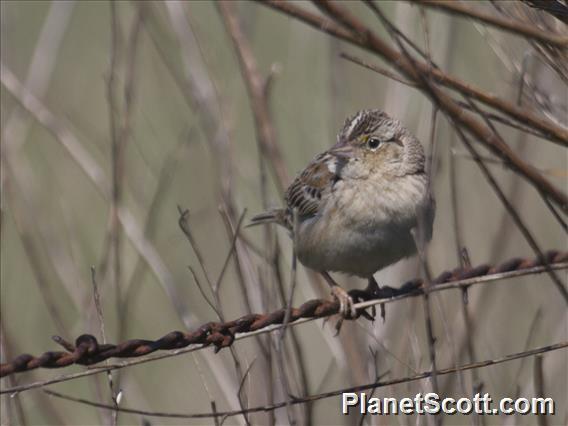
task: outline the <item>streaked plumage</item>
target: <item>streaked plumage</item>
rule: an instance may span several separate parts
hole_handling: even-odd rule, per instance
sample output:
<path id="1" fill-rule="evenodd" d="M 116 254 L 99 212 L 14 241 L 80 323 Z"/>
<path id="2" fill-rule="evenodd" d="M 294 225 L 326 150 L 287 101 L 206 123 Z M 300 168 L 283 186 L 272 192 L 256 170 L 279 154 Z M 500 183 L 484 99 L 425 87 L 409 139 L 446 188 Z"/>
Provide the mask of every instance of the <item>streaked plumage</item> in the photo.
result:
<path id="1" fill-rule="evenodd" d="M 362 111 L 347 119 L 337 138 L 336 144 L 327 151 L 315 157 L 290 185 L 285 195 L 286 207 L 263 213 L 252 218 L 252 224 L 275 222 L 285 227 L 293 234 L 293 210 L 297 211 L 298 221 L 297 235 L 293 236 L 298 259 L 306 266 L 319 272 L 336 271 L 369 278 L 377 271 L 407 256 L 414 254 L 416 249 L 411 230 L 417 226 L 419 213 L 424 215 L 424 234 L 427 240 L 431 238 L 434 213 L 434 202 L 427 194 L 427 178 L 424 167 L 424 153 L 422 145 L 399 121 L 378 110 Z"/>

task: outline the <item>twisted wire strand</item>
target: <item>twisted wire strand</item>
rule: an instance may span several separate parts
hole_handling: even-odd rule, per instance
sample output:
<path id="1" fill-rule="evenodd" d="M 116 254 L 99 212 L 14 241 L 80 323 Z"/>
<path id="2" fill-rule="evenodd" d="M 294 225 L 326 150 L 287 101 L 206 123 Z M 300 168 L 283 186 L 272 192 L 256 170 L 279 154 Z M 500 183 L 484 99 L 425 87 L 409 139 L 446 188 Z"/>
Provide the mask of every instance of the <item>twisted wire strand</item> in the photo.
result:
<path id="1" fill-rule="evenodd" d="M 231 345 L 235 339 L 235 335 L 256 332 L 268 327 L 282 325 L 286 315 L 286 308 L 264 314 L 250 314 L 231 321 L 223 322 L 207 322 L 191 332 L 173 331 L 156 340 L 133 339 L 117 344 L 99 344 L 95 336 L 87 334 L 80 335 L 73 344 L 58 336 L 54 336 L 53 340 L 65 348 L 67 352 L 59 351 L 49 351 L 37 356 L 22 353 L 10 362 L 0 364 L 0 378 L 16 373 L 28 371 L 38 368 L 63 368 L 74 364 L 86 366 L 96 364 L 111 358 L 130 358 L 141 357 L 159 350 L 171 350 L 184 348 L 190 345 L 202 345 L 199 349 L 213 345 L 216 352 Z M 551 250 L 546 252 L 543 258 L 513 258 L 493 267 L 487 264 L 471 268 L 457 268 L 451 271 L 444 271 L 432 281 L 429 292 L 469 286 L 475 283 L 546 271 L 543 264 L 555 269 L 568 269 L 568 251 Z M 370 294 L 364 290 L 352 289 L 349 293 L 356 304 L 358 316 L 370 317 L 363 309 L 371 306 L 422 294 L 423 279 L 417 278 L 406 282 L 399 288 L 383 287 L 378 294 Z M 338 314 L 339 304 L 336 300 L 314 299 L 306 302 L 299 307 L 291 309 L 289 323 L 295 322 L 301 319 L 315 319 Z"/>
<path id="2" fill-rule="evenodd" d="M 245 414 L 261 412 L 269 412 L 286 406 L 286 401 L 269 404 L 261 406 L 249 407 L 245 409 L 229 411 L 201 412 L 195 413 L 183 413 L 150 411 L 123 407 L 118 407 L 63 394 L 52 390 L 43 390 L 46 394 L 66 400 L 104 409 L 126 413 L 137 414 L 142 416 L 172 418 L 225 418 Z M 292 399 L 289 404 L 297 405 L 329 398 L 350 392 L 358 392 L 421 380 L 431 376 L 432 371 L 424 371 L 411 376 L 382 380 L 360 385 L 348 387 Z M 497 358 L 480 361 L 438 370 L 436 374 L 443 375 L 496 365 L 532 356 L 563 349 L 568 348 L 568 341 L 564 341 L 553 344 L 507 355 Z"/>

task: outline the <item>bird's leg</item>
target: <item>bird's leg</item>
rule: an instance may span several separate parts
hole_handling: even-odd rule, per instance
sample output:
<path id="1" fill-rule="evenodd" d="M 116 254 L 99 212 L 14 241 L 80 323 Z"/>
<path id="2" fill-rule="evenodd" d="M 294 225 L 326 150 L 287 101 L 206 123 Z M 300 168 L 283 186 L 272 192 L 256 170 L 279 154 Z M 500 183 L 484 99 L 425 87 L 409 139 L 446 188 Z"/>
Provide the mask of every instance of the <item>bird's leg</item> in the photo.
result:
<path id="1" fill-rule="evenodd" d="M 380 297 L 381 293 L 381 289 L 377 282 L 373 276 L 371 276 L 368 281 L 368 285 L 366 291 L 370 295 L 374 298 Z M 381 303 L 380 306 L 381 317 L 384 324 L 386 315 L 384 303 Z M 374 317 L 376 313 L 374 305 L 372 311 L 372 316 Z"/>
<path id="2" fill-rule="evenodd" d="M 339 313 L 341 314 L 342 318 L 336 327 L 339 332 L 339 328 L 340 329 L 343 319 L 347 318 L 348 319 L 356 317 L 356 311 L 353 306 L 353 300 L 345 290 L 336 283 L 330 275 L 326 272 L 321 272 L 321 274 L 324 278 L 331 288 L 332 294 L 338 301 L 340 305 Z"/>

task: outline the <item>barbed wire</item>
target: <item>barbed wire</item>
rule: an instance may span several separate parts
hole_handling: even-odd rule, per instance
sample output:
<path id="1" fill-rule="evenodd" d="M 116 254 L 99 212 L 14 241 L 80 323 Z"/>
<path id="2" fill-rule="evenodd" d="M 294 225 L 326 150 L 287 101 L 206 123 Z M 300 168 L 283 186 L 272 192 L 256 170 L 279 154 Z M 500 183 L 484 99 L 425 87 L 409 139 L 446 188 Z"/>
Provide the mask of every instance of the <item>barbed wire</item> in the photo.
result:
<path id="1" fill-rule="evenodd" d="M 271 331 L 283 324 L 287 312 L 285 308 L 270 313 L 246 315 L 235 320 L 224 322 L 209 322 L 190 332 L 173 331 L 156 340 L 133 339 L 117 344 L 99 344 L 95 336 L 87 334 L 80 335 L 73 344 L 56 335 L 52 339 L 68 351 L 49 351 L 37 356 L 22 353 L 10 362 L 0 364 L 0 377 L 41 368 L 63 368 L 74 364 L 88 366 L 113 358 L 135 358 L 144 356 L 159 350 L 173 350 L 193 346 L 187 350 L 197 350 L 214 345 L 215 352 L 231 345 L 237 337 L 244 338 L 264 330 Z M 547 267 L 558 270 L 568 268 L 568 251 L 551 250 L 546 252 L 542 258 L 516 258 L 510 259 L 496 266 L 485 264 L 470 268 L 457 268 L 451 271 L 445 271 L 432 280 L 430 292 L 434 292 L 454 288 L 466 288 L 472 285 L 513 277 L 544 272 Z M 417 278 L 406 282 L 400 288 L 382 287 L 378 293 L 371 294 L 367 291 L 356 289 L 349 292 L 355 303 L 358 316 L 371 317 L 364 309 L 380 304 L 392 302 L 422 294 L 423 279 Z M 339 305 L 335 300 L 313 299 L 290 311 L 290 324 L 331 316 L 338 313 Z M 49 381 L 0 390 L 0 394 L 16 392 L 81 376 L 125 367 L 133 364 L 111 366 Z M 168 354 L 156 358 L 176 355 Z M 135 363 L 149 361 L 145 359 Z"/>
<path id="2" fill-rule="evenodd" d="M 226 418 L 243 414 L 273 411 L 286 406 L 287 402 L 279 402 L 262 406 L 251 407 L 239 410 L 192 413 L 159 412 L 114 406 L 71 396 L 50 390 L 43 390 L 49 395 L 66 400 L 109 410 L 152 417 L 175 418 Z M 289 404 L 296 405 L 328 398 L 351 392 L 357 392 L 425 379 L 431 376 L 432 371 L 423 371 L 415 375 L 373 382 L 361 385 L 343 388 L 299 398 L 292 398 Z M 490 366 L 545 353 L 567 348 L 568 340 L 557 343 L 520 352 L 509 354 L 498 358 L 468 363 L 463 365 L 438 370 L 436 374 L 443 375 Z"/>

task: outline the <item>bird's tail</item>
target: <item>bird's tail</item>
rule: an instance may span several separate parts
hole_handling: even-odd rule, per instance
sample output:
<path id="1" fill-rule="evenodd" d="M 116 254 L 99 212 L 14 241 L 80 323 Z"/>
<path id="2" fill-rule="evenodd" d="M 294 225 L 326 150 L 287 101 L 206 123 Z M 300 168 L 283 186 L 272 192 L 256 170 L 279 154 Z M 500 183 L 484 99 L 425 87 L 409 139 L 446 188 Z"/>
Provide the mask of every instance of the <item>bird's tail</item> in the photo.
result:
<path id="1" fill-rule="evenodd" d="M 289 221 L 288 214 L 286 209 L 272 209 L 259 214 L 252 217 L 250 223 L 245 227 L 250 227 L 263 224 L 274 223 L 278 224 L 287 228 L 289 228 Z"/>

